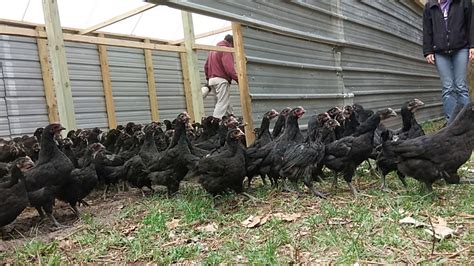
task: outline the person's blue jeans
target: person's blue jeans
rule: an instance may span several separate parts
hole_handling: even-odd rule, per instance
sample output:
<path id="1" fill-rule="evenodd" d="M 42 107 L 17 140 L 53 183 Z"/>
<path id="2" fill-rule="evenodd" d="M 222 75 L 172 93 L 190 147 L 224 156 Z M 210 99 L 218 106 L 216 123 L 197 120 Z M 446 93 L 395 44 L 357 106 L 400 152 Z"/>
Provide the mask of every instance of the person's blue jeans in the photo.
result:
<path id="1" fill-rule="evenodd" d="M 470 102 L 466 79 L 467 79 L 468 55 L 469 54 L 468 49 L 461 49 L 450 54 L 440 53 L 435 53 L 435 62 L 442 84 L 442 97 L 444 112 L 446 119 L 449 124 L 453 111 L 458 104 L 464 106 Z"/>

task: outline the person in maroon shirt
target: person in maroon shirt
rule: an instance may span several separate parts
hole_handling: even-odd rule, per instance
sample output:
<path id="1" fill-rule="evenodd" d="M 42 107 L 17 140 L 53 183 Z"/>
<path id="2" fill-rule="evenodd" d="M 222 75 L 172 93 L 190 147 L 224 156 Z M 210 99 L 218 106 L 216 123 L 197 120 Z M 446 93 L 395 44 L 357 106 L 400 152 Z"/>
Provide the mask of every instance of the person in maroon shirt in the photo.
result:
<path id="1" fill-rule="evenodd" d="M 238 78 L 234 66 L 233 54 L 229 52 L 210 51 L 204 67 L 207 85 L 201 88 L 203 97 L 206 98 L 210 91 L 214 91 L 217 97 L 217 101 L 214 109 L 213 116 L 217 118 L 221 118 L 226 114 L 232 114 L 233 112 L 232 106 L 230 100 L 230 85 L 233 79 L 238 83 Z M 216 46 L 233 47 L 233 35 L 226 35 L 223 41 L 220 41 Z"/>

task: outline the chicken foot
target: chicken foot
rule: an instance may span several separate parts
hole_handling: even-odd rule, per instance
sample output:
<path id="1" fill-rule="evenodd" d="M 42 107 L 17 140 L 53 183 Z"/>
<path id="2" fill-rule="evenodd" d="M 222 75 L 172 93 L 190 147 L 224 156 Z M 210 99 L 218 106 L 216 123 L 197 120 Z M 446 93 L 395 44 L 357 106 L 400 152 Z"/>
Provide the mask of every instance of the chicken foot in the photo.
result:
<path id="1" fill-rule="evenodd" d="M 352 183 L 353 182 L 347 181 L 346 181 L 350 189 L 353 196 L 354 197 L 356 198 L 358 196 L 358 192 L 357 190 Z"/>
<path id="2" fill-rule="evenodd" d="M 304 183 L 313 194 L 314 195 L 321 198 L 326 199 L 327 197 L 326 195 L 314 188 L 312 181 L 312 176 L 310 175 L 306 175 L 303 181 Z"/>
<path id="3" fill-rule="evenodd" d="M 260 202 L 262 201 L 257 198 L 245 192 L 240 193 L 245 196 L 250 200 L 255 203 L 256 202 Z"/>

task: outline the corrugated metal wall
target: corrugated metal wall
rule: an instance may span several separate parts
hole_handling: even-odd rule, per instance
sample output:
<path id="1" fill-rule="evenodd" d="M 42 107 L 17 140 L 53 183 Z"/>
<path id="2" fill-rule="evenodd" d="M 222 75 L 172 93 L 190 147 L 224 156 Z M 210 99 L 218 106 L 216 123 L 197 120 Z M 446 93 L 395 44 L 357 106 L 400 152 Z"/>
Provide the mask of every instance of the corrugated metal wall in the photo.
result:
<path id="1" fill-rule="evenodd" d="M 234 114 L 241 116 L 241 110 L 240 97 L 238 85 L 234 81 L 231 85 L 231 103 L 233 108 Z M 208 53 L 207 51 L 198 51 L 197 56 L 198 54 L 198 66 L 200 74 L 202 85 L 205 85 L 206 82 L 204 68 Z M 217 99 L 214 92 L 211 92 L 204 100 L 205 115 L 208 116 L 213 114 L 215 104 Z"/>
<path id="2" fill-rule="evenodd" d="M 418 116 L 421 121 L 441 117 L 440 86 L 436 69 L 423 61 L 421 44 L 422 34 L 422 8 L 410 0 L 392 1 L 346 0 L 323 1 L 319 0 L 271 1 L 222 1 L 188 0 L 171 0 L 165 2 L 169 6 L 239 22 L 245 25 L 243 31 L 251 97 L 253 105 L 254 119 L 260 119 L 260 114 L 271 108 L 281 108 L 288 105 L 302 105 L 311 112 L 322 111 L 336 104 L 340 105 L 358 102 L 371 109 L 378 109 L 386 106 L 398 109 L 404 101 L 416 97 L 425 102 L 426 106 L 420 110 Z M 400 126 L 400 119 L 387 123 L 392 126 Z"/>
<path id="3" fill-rule="evenodd" d="M 37 127 L 42 127 L 48 123 L 47 111 L 41 71 L 36 40 L 30 37 L 23 37 L 0 35 L 0 60 L 2 64 L 3 77 L 5 88 L 5 94 L 6 106 L 10 130 L 12 137 L 33 133 Z"/>
<path id="4" fill-rule="evenodd" d="M 154 67 L 154 73 L 156 86 L 156 90 L 160 119 L 163 120 L 167 119 L 171 120 L 175 119 L 178 114 L 186 110 L 186 102 L 181 63 L 179 53 L 172 52 L 152 51 L 152 55 Z"/>
<path id="5" fill-rule="evenodd" d="M 97 46 L 92 44 L 85 44 L 66 42 L 66 51 L 69 73 L 71 84 L 75 113 L 77 127 L 82 128 L 91 128 L 95 127 L 104 128 L 108 128 L 108 124 L 102 80 L 99 58 Z"/>
<path id="6" fill-rule="evenodd" d="M 116 47 L 108 47 L 108 56 L 113 95 L 115 104 L 117 123 L 122 124 L 132 121 L 136 123 L 147 123 L 151 121 L 151 114 L 147 83 L 144 54 L 143 50 L 134 48 Z"/>
<path id="7" fill-rule="evenodd" d="M 10 129 L 8 119 L 6 104 L 5 95 L 5 87 L 4 83 L 3 76 L 2 62 L 0 62 L 0 138 L 6 138 L 10 136 Z"/>

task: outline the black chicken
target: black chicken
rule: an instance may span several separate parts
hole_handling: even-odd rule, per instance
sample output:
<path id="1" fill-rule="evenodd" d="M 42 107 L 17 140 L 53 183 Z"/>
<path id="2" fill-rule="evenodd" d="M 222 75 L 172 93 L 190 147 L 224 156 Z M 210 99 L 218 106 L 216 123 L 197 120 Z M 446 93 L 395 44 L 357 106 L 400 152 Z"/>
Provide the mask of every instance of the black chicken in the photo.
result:
<path id="1" fill-rule="evenodd" d="M 199 160 L 197 167 L 197 174 L 200 175 L 199 182 L 207 192 L 214 196 L 224 193 L 229 189 L 237 193 L 243 193 L 243 181 L 246 175 L 245 162 L 245 152 L 244 148 L 240 143 L 240 138 L 245 134 L 239 129 L 232 129 L 227 134 L 226 144 L 220 151 Z"/>
<path id="2" fill-rule="evenodd" d="M 343 136 L 349 136 L 356 132 L 357 128 L 360 124 L 356 117 L 356 114 L 353 107 L 350 105 L 346 105 L 348 106 L 345 106 L 343 111 L 342 113 L 345 119 L 344 118 L 343 131 Z"/>
<path id="3" fill-rule="evenodd" d="M 283 157 L 287 149 L 293 145 L 304 142 L 304 138 L 300 131 L 298 123 L 298 119 L 304 115 L 305 111 L 301 106 L 296 108 L 292 109 L 287 118 L 285 128 L 282 134 L 275 140 L 269 143 L 251 154 L 247 153 L 249 161 L 247 171 L 256 171 L 256 167 L 260 169 L 258 171 L 262 174 L 268 175 L 273 184 L 277 186 L 277 181 L 279 177 L 279 172 L 283 164 Z"/>
<path id="4" fill-rule="evenodd" d="M 90 145 L 86 151 L 83 167 L 79 169 L 74 169 L 71 173 L 71 177 L 66 184 L 64 184 L 58 192 L 56 197 L 60 200 L 64 202 L 69 203 L 79 219 L 80 213 L 76 206 L 78 202 L 85 203 L 84 198 L 89 195 L 96 186 L 98 182 L 98 178 L 95 166 L 93 162 L 93 158 L 95 158 L 98 152 L 105 150 L 105 147 L 99 143 L 95 143 Z"/>
<path id="5" fill-rule="evenodd" d="M 73 164 L 75 168 L 79 168 L 79 163 L 77 158 L 72 148 L 73 144 L 72 140 L 69 138 L 64 138 L 62 142 L 63 144 L 61 149 L 64 154 L 70 159 Z"/>
<path id="6" fill-rule="evenodd" d="M 372 110 L 365 109 L 362 105 L 355 103 L 352 106 L 355 113 L 357 119 L 360 124 L 364 123 L 366 120 L 374 114 L 374 111 Z"/>
<path id="7" fill-rule="evenodd" d="M 150 171 L 148 177 L 154 185 L 162 185 L 167 187 L 168 195 L 171 195 L 175 193 L 179 190 L 179 184 L 187 174 L 189 170 L 194 168 L 195 164 L 199 158 L 192 153 L 191 148 L 191 144 L 186 134 L 186 125 L 189 121 L 190 117 L 185 111 L 184 113 L 179 114 L 176 120 L 175 127 L 175 132 L 167 150 L 163 151 L 158 159 L 150 165 L 148 171 Z"/>
<path id="8" fill-rule="evenodd" d="M 0 228 L 13 222 L 16 218 L 27 207 L 29 203 L 28 196 L 25 185 L 25 178 L 23 173 L 27 171 L 32 168 L 34 164 L 30 158 L 26 157 L 21 157 L 12 162 L 11 175 L 9 182 L 9 186 L 0 188 Z"/>
<path id="9" fill-rule="evenodd" d="M 396 157 L 397 169 L 403 174 L 414 178 L 425 184 L 428 191 L 432 193 L 432 183 L 439 179 L 444 179 L 447 183 L 452 184 L 460 183 L 460 178 L 456 170 L 470 158 L 474 145 L 474 107 L 473 103 L 468 103 L 460 112 L 451 124 L 432 135 L 422 136 L 412 139 L 388 142 L 385 149 Z"/>
<path id="10" fill-rule="evenodd" d="M 334 171 L 334 181 L 333 186 L 335 187 L 337 183 L 337 173 L 342 172 L 345 180 L 348 184 L 353 195 L 356 196 L 357 191 L 351 182 L 356 169 L 361 163 L 369 158 L 373 149 L 374 132 L 381 120 L 396 116 L 396 114 L 392 109 L 388 108 L 377 112 L 359 126 L 356 132 L 352 136 L 348 136 L 326 145 L 324 164 L 325 166 Z"/>
<path id="11" fill-rule="evenodd" d="M 401 109 L 401 113 L 403 126 L 400 132 L 395 132 L 389 129 L 384 128 L 381 123 L 375 132 L 376 134 L 374 138 L 374 146 L 376 146 L 376 155 L 375 157 L 378 169 L 382 176 L 382 182 L 381 187 L 382 191 L 385 191 L 386 179 L 386 175 L 392 171 L 396 171 L 399 178 L 405 187 L 407 186 L 404 175 L 401 172 L 397 171 L 396 158 L 387 147 L 386 141 L 399 140 L 404 140 L 414 138 L 425 135 L 421 125 L 418 124 L 414 116 L 414 114 L 418 108 L 424 105 L 424 103 L 417 99 L 413 99 L 404 103 Z"/>
<path id="12" fill-rule="evenodd" d="M 308 129 L 308 135 L 305 143 L 298 144 L 291 147 L 286 151 L 283 157 L 283 164 L 280 170 L 280 176 L 289 180 L 294 186 L 298 193 L 299 191 L 297 182 L 302 179 L 304 183 L 313 194 L 318 197 L 327 198 L 324 194 L 314 188 L 312 181 L 313 176 L 323 161 L 325 152 L 324 145 L 322 141 L 322 127 L 319 123 L 317 127 L 312 127 Z M 333 129 L 340 125 L 336 120 L 330 119 L 325 122 L 323 126 Z M 322 115 L 319 121 L 324 121 L 325 114 Z"/>
<path id="13" fill-rule="evenodd" d="M 55 136 L 59 135 L 64 128 L 59 124 L 54 123 L 47 126 L 44 130 L 41 139 L 41 147 L 38 161 L 36 163 L 35 167 L 25 173 L 25 183 L 31 205 L 36 208 L 41 218 L 44 218 L 44 211 L 56 226 L 61 226 L 52 215 L 55 196 L 58 191 L 66 184 L 70 181 L 71 176 L 71 172 L 74 168 L 73 164 L 67 156 L 58 149 L 54 140 Z"/>
<path id="14" fill-rule="evenodd" d="M 270 121 L 279 115 L 279 113 L 273 109 L 264 114 L 258 134 L 256 136 L 256 140 L 248 147 L 247 151 L 250 151 L 250 153 L 266 145 L 272 141 L 272 136 L 269 130 L 270 125 Z M 262 182 L 266 185 L 265 175 L 258 172 L 258 171 L 252 172 L 247 172 L 248 183 L 248 187 L 250 188 L 253 177 L 260 175 L 262 179 Z M 254 168 L 257 170 L 258 168 Z"/>
<path id="15" fill-rule="evenodd" d="M 288 115 L 292 109 L 289 107 L 285 107 L 285 108 L 281 110 L 277 119 L 274 126 L 272 133 L 272 138 L 275 139 L 282 133 L 285 127 L 286 119 L 288 116 Z"/>

